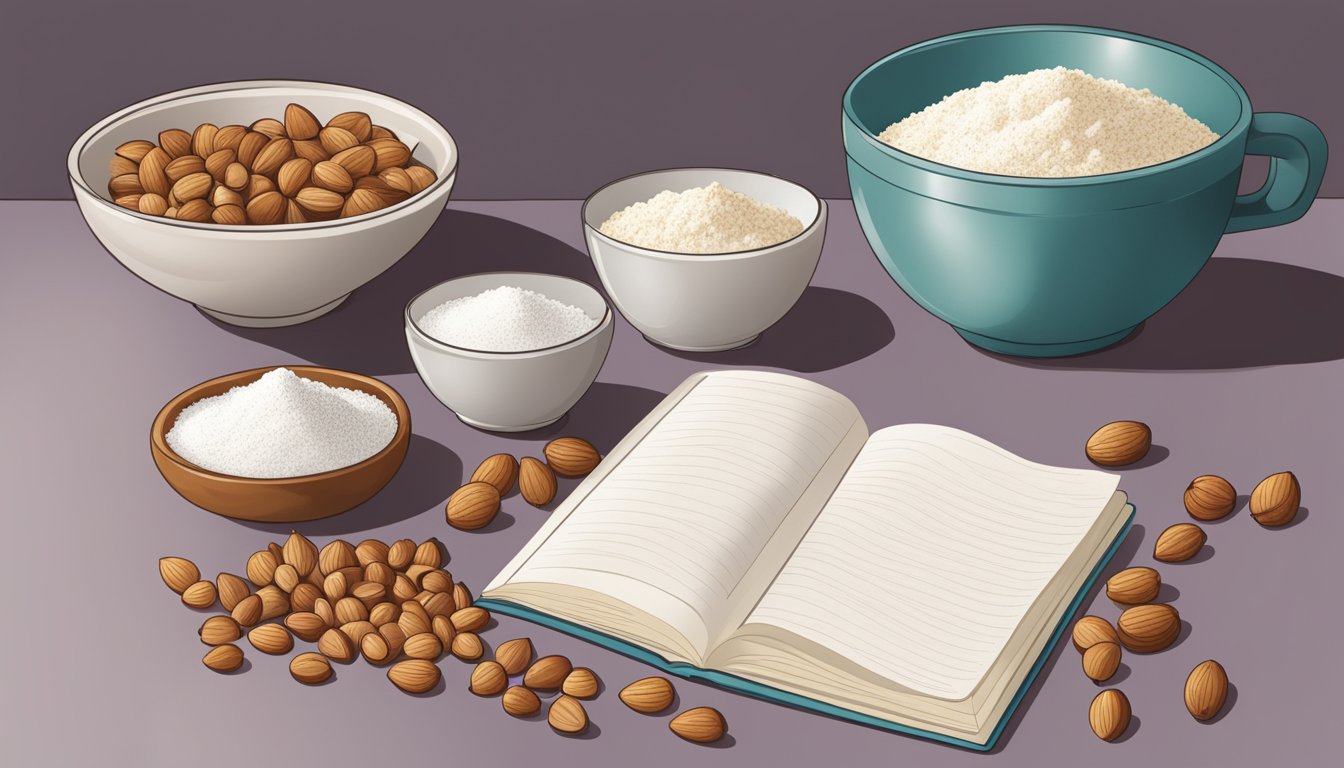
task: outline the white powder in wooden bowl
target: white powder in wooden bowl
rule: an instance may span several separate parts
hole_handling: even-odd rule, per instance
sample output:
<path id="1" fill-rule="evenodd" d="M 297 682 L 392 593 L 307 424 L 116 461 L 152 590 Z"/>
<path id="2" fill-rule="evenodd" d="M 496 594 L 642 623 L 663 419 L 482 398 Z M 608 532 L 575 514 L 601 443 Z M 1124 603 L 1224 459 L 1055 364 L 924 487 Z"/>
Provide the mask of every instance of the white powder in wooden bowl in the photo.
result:
<path id="1" fill-rule="evenodd" d="M 942 100 L 887 127 L 878 139 L 907 153 L 947 165 L 980 172 L 1019 177 L 1072 177 L 1114 173 L 1162 163 L 1194 152 L 1216 141 L 1220 137 L 1177 105 L 1152 94 L 1148 89 L 1137 90 L 1117 81 L 1093 77 L 1081 70 L 1059 67 L 1028 72 L 953 93 Z"/>
<path id="2" fill-rule="evenodd" d="M 647 201 L 634 204 L 610 216 L 598 229 L 608 237 L 643 248 L 686 254 L 717 254 L 765 248 L 793 238 L 804 230 L 803 222 L 784 210 L 756 200 L 748 195 L 730 190 L 716 181 L 705 187 L 692 188 L 681 192 L 664 191 Z"/>

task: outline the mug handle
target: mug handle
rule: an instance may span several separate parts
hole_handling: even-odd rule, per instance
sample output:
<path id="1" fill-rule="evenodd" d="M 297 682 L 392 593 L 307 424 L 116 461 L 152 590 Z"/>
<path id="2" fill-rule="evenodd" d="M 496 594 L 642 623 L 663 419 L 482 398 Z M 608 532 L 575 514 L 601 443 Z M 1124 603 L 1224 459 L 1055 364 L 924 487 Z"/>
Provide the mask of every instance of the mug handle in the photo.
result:
<path id="1" fill-rule="evenodd" d="M 1265 112 L 1253 114 L 1248 130 L 1246 154 L 1271 157 L 1267 178 L 1262 186 L 1254 192 L 1236 197 L 1225 232 L 1232 233 L 1284 225 L 1301 218 L 1310 207 L 1320 187 L 1327 162 L 1327 142 L 1319 127 L 1306 119 L 1293 114 Z"/>

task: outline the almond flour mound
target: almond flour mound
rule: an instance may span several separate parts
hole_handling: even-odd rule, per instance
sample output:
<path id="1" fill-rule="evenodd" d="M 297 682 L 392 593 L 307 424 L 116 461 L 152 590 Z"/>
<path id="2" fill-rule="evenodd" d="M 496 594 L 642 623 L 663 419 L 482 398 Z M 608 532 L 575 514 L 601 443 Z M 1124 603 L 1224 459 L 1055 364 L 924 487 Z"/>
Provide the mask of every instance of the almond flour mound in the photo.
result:
<path id="1" fill-rule="evenodd" d="M 803 223 L 786 211 L 725 187 L 717 181 L 709 185 L 680 192 L 664 191 L 647 201 L 634 204 L 613 214 L 598 229 L 608 237 L 643 248 L 686 254 L 717 254 L 766 248 L 795 237 L 805 229 Z"/>
<path id="2" fill-rule="evenodd" d="M 1166 162 L 1199 150 L 1220 138 L 1205 125 L 1186 114 L 1182 108 L 1151 93 L 1148 89 L 1137 90 L 1117 81 L 1093 77 L 1081 70 L 1058 67 L 1028 72 L 953 93 L 942 100 L 889 126 L 877 138 L 899 150 L 936 162 L 973 171 L 1019 177 L 1077 177 L 1119 172 Z"/>

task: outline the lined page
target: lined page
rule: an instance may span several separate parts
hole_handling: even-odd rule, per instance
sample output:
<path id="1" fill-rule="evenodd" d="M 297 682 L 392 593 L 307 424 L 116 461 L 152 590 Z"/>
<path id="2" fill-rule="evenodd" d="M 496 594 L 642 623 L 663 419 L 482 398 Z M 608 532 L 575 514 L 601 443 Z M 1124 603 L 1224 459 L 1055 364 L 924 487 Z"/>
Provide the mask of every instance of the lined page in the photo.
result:
<path id="1" fill-rule="evenodd" d="M 583 498 L 509 579 L 512 583 L 543 582 L 581 587 L 609 595 L 645 610 L 688 633 L 688 638 L 702 649 L 708 644 L 716 615 L 724 611 L 744 575 L 860 417 L 851 402 L 828 389 L 793 377 L 752 372 L 708 374 Z M 698 627 L 687 626 L 685 613 L 693 614 Z"/>
<path id="2" fill-rule="evenodd" d="M 974 691 L 1030 607 L 1099 518 L 1116 489 L 1119 477 L 1101 472 L 1050 467 L 1026 461 L 967 432 L 933 425 L 906 425 L 875 432 L 841 484 L 746 623 L 766 623 L 808 638 L 903 686 L 943 699 L 964 699 Z"/>

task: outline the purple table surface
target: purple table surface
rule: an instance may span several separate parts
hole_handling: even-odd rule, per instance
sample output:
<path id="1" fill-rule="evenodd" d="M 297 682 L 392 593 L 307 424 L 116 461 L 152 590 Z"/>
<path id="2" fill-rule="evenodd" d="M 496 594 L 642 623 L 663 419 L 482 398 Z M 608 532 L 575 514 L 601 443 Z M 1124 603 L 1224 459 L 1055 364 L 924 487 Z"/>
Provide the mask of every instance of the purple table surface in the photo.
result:
<path id="1" fill-rule="evenodd" d="M 522 269 L 561 272 L 598 282 L 582 246 L 577 202 L 454 203 L 414 252 L 326 318 L 288 329 L 246 330 L 223 326 L 133 277 L 102 250 L 69 202 L 0 202 L 5 417 L 0 469 L 4 492 L 5 588 L 0 591 L 0 763 L 16 766 L 303 765 L 713 765 L 876 764 L 932 766 L 1077 764 L 1090 766 L 1332 764 L 1336 701 L 1344 676 L 1338 653 L 1341 533 L 1340 392 L 1344 390 L 1344 280 L 1338 244 L 1344 240 L 1344 201 L 1320 201 L 1303 221 L 1279 229 L 1229 236 L 1196 282 L 1126 344 L 1087 357 L 1037 362 L 999 358 L 976 351 L 906 297 L 872 258 L 847 200 L 834 202 L 826 250 L 812 286 L 790 314 L 749 349 L 712 355 L 677 354 L 652 346 L 622 321 L 599 381 L 560 425 L 519 438 L 478 432 L 457 421 L 420 383 L 405 347 L 400 314 L 408 297 L 438 280 L 483 270 Z M 286 659 L 247 651 L 247 671 L 222 677 L 204 668 L 196 629 L 205 616 L 181 605 L 157 577 L 156 560 L 170 554 L 189 557 L 207 574 L 244 571 L 245 557 L 290 529 L 236 522 L 195 509 L 164 484 L 150 461 L 147 434 L 152 416 L 172 395 L 204 379 L 239 369 L 293 363 L 329 365 L 380 376 L 410 403 L 415 433 L 404 468 L 381 494 L 353 512 L 298 527 L 321 545 L 334 537 L 441 538 L 456 576 L 478 591 L 541 524 L 546 514 L 513 497 L 487 532 L 465 534 L 445 525 L 442 503 L 482 457 L 498 451 L 535 455 L 549 436 L 577 433 L 607 450 L 682 378 L 702 368 L 751 367 L 798 372 L 851 396 L 873 428 L 921 420 L 966 428 L 1033 460 L 1081 467 L 1083 441 L 1096 426 L 1116 418 L 1152 424 L 1156 446 L 1141 466 L 1124 471 L 1121 485 L 1138 507 L 1136 525 L 1108 573 L 1130 564 L 1152 565 L 1152 542 L 1165 526 L 1186 520 L 1180 495 L 1192 476 L 1210 472 L 1227 476 L 1244 496 L 1232 517 L 1206 525 L 1209 547 L 1193 562 L 1159 567 L 1186 626 L 1176 647 L 1154 656 L 1127 655 L 1115 682 L 1131 699 L 1136 724 L 1119 744 L 1103 744 L 1087 728 L 1087 707 L 1096 692 L 1067 641 L 1057 647 L 993 755 L 987 756 L 797 711 L 678 681 L 679 707 L 714 705 L 728 718 L 730 737 L 713 749 L 682 742 L 667 731 L 667 717 L 638 716 L 618 702 L 618 688 L 651 671 L 635 661 L 506 616 L 483 635 L 490 646 L 520 635 L 597 671 L 607 688 L 588 708 L 594 726 L 581 738 L 563 738 L 539 721 L 518 721 L 465 690 L 471 665 L 444 659 L 444 684 L 424 697 L 406 696 L 365 662 L 338 667 L 333 684 L 309 689 L 288 677 Z M 1261 529 L 1243 503 L 1257 480 L 1283 468 L 1299 474 L 1306 508 L 1286 530 Z M 1197 723 L 1183 709 L 1182 690 L 1187 671 L 1207 657 L 1222 661 L 1234 686 L 1225 713 L 1212 724 Z M 1094 590 L 1086 609 L 1113 620 L 1119 610 Z"/>

